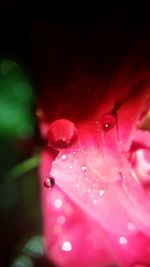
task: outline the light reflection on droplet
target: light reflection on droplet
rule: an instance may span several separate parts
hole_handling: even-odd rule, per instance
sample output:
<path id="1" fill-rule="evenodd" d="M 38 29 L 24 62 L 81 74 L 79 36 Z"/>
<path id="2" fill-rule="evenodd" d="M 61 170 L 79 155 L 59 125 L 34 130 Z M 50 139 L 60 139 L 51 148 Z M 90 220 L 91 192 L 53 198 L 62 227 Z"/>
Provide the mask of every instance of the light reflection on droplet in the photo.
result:
<path id="1" fill-rule="evenodd" d="M 61 158 L 64 162 L 65 161 L 67 157 L 64 153 L 64 156 L 63 154 Z"/>
<path id="2" fill-rule="evenodd" d="M 59 225 L 63 225 L 66 221 L 66 220 L 65 216 L 61 215 L 57 218 L 57 222 Z"/>
<path id="3" fill-rule="evenodd" d="M 62 248 L 61 246 L 62 251 L 70 252 L 72 250 L 72 246 L 70 242 L 69 241 L 65 241 L 62 246 Z"/>
<path id="4" fill-rule="evenodd" d="M 81 168 L 84 173 L 87 169 L 87 168 L 84 164 Z"/>
<path id="5" fill-rule="evenodd" d="M 119 239 L 119 243 L 124 245 L 125 244 L 129 243 L 128 242 L 128 240 L 124 237 L 122 235 Z"/>
<path id="6" fill-rule="evenodd" d="M 53 177 L 48 177 L 50 176 L 46 177 L 45 176 L 44 183 L 44 187 L 48 189 L 53 188 L 55 184 L 55 181 Z"/>
<path id="7" fill-rule="evenodd" d="M 68 167 L 71 169 L 74 167 L 71 165 Z"/>
<path id="8" fill-rule="evenodd" d="M 58 198 L 59 199 L 56 199 L 54 204 L 56 208 L 60 208 L 62 205 L 62 200 Z"/>
<path id="9" fill-rule="evenodd" d="M 99 194 L 102 198 L 104 196 L 105 192 L 105 190 L 104 189 L 100 189 L 99 192 Z"/>
<path id="10" fill-rule="evenodd" d="M 101 118 L 101 126 L 103 130 L 104 131 L 106 132 L 110 130 L 114 127 L 116 123 L 116 119 L 114 115 L 110 113 L 105 113 L 107 114 L 103 114 Z"/>

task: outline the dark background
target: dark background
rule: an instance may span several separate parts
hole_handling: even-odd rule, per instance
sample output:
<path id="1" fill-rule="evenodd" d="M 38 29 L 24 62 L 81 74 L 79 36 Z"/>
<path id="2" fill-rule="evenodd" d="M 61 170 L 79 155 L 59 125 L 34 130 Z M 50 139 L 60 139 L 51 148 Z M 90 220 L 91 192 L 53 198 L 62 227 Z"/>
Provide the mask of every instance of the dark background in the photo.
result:
<path id="1" fill-rule="evenodd" d="M 48 33 L 48 28 L 53 28 L 54 36 L 52 41 L 54 50 L 57 55 L 55 61 L 56 67 L 60 57 L 64 65 L 68 58 L 64 58 L 63 55 L 67 55 L 68 45 L 66 41 L 63 42 L 63 49 L 61 46 L 60 35 L 63 36 L 62 29 L 68 30 L 69 34 L 76 32 L 77 39 L 75 43 L 72 42 L 70 51 L 72 62 L 73 60 L 77 42 L 78 46 L 77 52 L 80 58 L 88 58 L 88 48 L 83 56 L 83 47 L 89 47 L 91 32 L 100 29 L 102 36 L 105 40 L 103 46 L 107 47 L 105 53 L 111 49 L 111 44 L 117 49 L 121 51 L 122 47 L 127 50 L 130 45 L 134 47 L 135 44 L 143 40 L 148 43 L 150 38 L 149 1 L 132 1 L 132 4 L 125 1 L 120 1 L 120 3 L 111 3 L 108 1 L 99 1 L 99 8 L 90 3 L 82 6 L 72 2 L 72 6 L 56 3 L 55 7 L 50 1 L 49 4 L 44 1 L 35 2 L 19 1 L 5 1 L 0 3 L 0 59 L 10 59 L 16 61 L 23 69 L 29 79 L 33 89 L 33 96 L 29 100 L 30 117 L 34 128 L 34 133 L 32 137 L 27 139 L 21 138 L 14 134 L 0 134 L 0 199 L 0 249 L 1 253 L 0 262 L 0 266 L 6 267 L 11 265 L 14 260 L 22 255 L 28 256 L 34 266 L 47 266 L 46 260 L 43 254 L 38 250 L 31 249 L 29 252 L 24 248 L 33 237 L 42 235 L 42 219 L 40 205 L 38 178 L 38 172 L 37 168 L 27 170 L 24 174 L 20 174 L 14 179 L 7 173 L 26 159 L 33 157 L 34 152 L 38 153 L 42 147 L 42 142 L 39 136 L 37 123 L 35 114 L 37 99 L 40 94 L 39 85 L 43 76 L 45 60 L 43 55 L 46 44 L 49 40 Z M 45 37 L 42 48 L 40 40 L 40 35 Z M 26 266 L 32 267 L 30 263 L 23 265 L 13 265 L 22 267 Z M 37 79 L 36 73 L 41 74 L 41 78 Z M 101 41 L 95 39 L 95 47 L 97 40 L 100 46 Z M 4 115 L 7 110 L 2 110 Z M 55 43 L 57 48 L 55 50 Z"/>

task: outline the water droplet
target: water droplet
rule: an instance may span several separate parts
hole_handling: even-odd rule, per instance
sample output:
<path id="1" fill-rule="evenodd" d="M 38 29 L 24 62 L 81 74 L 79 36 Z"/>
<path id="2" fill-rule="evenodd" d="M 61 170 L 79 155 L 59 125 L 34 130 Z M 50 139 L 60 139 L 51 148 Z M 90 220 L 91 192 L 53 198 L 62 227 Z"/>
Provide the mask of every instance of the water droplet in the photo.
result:
<path id="1" fill-rule="evenodd" d="M 62 149 L 67 148 L 73 145 L 77 142 L 78 138 L 77 130 L 76 129 L 74 123 L 71 122 L 71 121 L 64 119 L 60 119 L 55 121 L 50 125 L 48 132 L 48 145 L 51 146 L 52 146 L 58 149 Z"/>
<path id="2" fill-rule="evenodd" d="M 62 205 L 62 200 L 58 198 L 59 199 L 56 199 L 54 204 L 56 208 L 60 208 Z"/>
<path id="3" fill-rule="evenodd" d="M 67 157 L 64 153 L 64 156 L 63 154 L 61 158 L 64 162 L 65 161 Z"/>
<path id="4" fill-rule="evenodd" d="M 87 169 L 87 168 L 84 164 L 81 168 L 84 173 Z"/>
<path id="5" fill-rule="evenodd" d="M 125 244 L 129 243 L 128 242 L 128 240 L 124 237 L 122 235 L 119 239 L 119 243 L 124 245 Z"/>
<path id="6" fill-rule="evenodd" d="M 72 154 L 75 155 L 76 153 L 76 151 L 73 151 Z"/>
<path id="7" fill-rule="evenodd" d="M 104 197 L 105 191 L 104 189 L 100 189 L 99 191 L 99 195 L 102 197 L 103 195 Z"/>
<path id="8" fill-rule="evenodd" d="M 65 241 L 62 246 L 61 249 L 62 247 L 62 251 L 64 251 L 68 252 L 72 250 L 72 246 L 70 242 L 69 241 Z"/>
<path id="9" fill-rule="evenodd" d="M 49 189 L 54 187 L 55 181 L 53 177 L 49 177 L 49 176 L 45 178 L 44 181 L 44 186 Z"/>
<path id="10" fill-rule="evenodd" d="M 116 123 L 116 119 L 114 115 L 110 113 L 105 113 L 107 114 L 102 115 L 101 120 L 101 124 L 103 131 L 107 132 L 108 131 L 112 129 Z"/>

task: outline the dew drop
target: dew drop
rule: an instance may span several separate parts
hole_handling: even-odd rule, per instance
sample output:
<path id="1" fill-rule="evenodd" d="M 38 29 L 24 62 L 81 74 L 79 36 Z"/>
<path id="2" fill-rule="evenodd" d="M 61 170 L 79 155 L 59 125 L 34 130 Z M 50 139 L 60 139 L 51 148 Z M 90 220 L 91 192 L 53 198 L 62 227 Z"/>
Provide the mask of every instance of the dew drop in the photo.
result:
<path id="1" fill-rule="evenodd" d="M 87 168 L 84 164 L 81 168 L 84 173 L 87 169 Z"/>
<path id="2" fill-rule="evenodd" d="M 121 236 L 119 239 L 119 243 L 122 245 L 129 243 L 128 242 L 128 241 L 125 237 Z"/>
<path id="3" fill-rule="evenodd" d="M 67 157 L 64 153 L 64 156 L 63 154 L 61 158 L 64 162 L 65 161 Z"/>
<path id="4" fill-rule="evenodd" d="M 58 198 L 59 199 L 56 199 L 54 204 L 56 208 L 61 208 L 62 206 L 62 200 Z"/>
<path id="5" fill-rule="evenodd" d="M 105 192 L 105 190 L 104 189 L 100 189 L 99 192 L 99 194 L 102 198 L 104 196 Z"/>
<path id="6" fill-rule="evenodd" d="M 45 178 L 44 181 L 44 186 L 49 189 L 54 187 L 55 181 L 53 177 L 49 177 L 49 176 Z"/>
<path id="7" fill-rule="evenodd" d="M 73 122 L 70 121 L 65 119 L 58 119 L 51 124 L 48 131 L 48 145 L 51 146 L 52 146 L 58 149 L 62 149 L 70 147 L 76 143 L 78 139 L 78 136 L 77 131 Z"/>
<path id="8" fill-rule="evenodd" d="M 105 113 L 107 114 L 102 115 L 101 120 L 101 124 L 103 131 L 104 131 L 106 132 L 110 130 L 114 127 L 116 123 L 116 119 L 114 115 L 110 113 Z"/>
<path id="9" fill-rule="evenodd" d="M 70 242 L 69 241 L 65 241 L 62 245 L 62 251 L 64 251 L 68 252 L 72 250 L 72 246 Z"/>

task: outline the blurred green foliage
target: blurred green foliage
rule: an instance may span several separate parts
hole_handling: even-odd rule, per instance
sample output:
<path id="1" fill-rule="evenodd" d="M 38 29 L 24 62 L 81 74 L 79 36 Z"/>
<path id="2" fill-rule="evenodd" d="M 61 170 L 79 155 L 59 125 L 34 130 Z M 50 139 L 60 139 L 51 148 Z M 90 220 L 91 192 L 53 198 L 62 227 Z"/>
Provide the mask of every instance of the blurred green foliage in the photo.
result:
<path id="1" fill-rule="evenodd" d="M 31 111 L 33 106 L 34 96 L 33 92 L 32 87 L 27 79 L 24 74 L 22 70 L 16 62 L 9 60 L 2 60 L 0 64 L 0 130 L 1 128 L 0 134 L 1 136 L 10 137 L 18 137 L 23 139 L 32 137 L 34 133 L 33 120 Z"/>
<path id="2" fill-rule="evenodd" d="M 41 221 L 40 202 L 38 182 L 38 169 L 39 155 L 34 153 L 34 151 L 39 149 L 37 144 L 35 145 L 33 141 L 35 137 L 36 125 L 34 113 L 35 99 L 35 94 L 30 81 L 24 71 L 19 64 L 12 60 L 6 59 L 1 59 L 0 62 L 0 167 L 0 209 L 1 225 L 0 230 L 1 240 L 3 240 L 0 245 L 1 254 L 4 256 L 0 258 L 0 266 L 30 267 L 34 266 L 31 256 L 36 257 L 43 255 L 43 245 L 41 237 L 42 232 L 41 229 Z"/>

